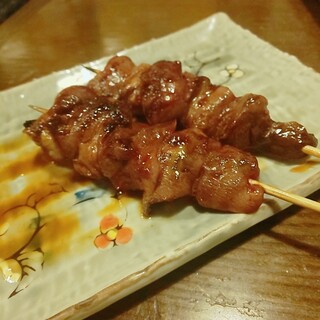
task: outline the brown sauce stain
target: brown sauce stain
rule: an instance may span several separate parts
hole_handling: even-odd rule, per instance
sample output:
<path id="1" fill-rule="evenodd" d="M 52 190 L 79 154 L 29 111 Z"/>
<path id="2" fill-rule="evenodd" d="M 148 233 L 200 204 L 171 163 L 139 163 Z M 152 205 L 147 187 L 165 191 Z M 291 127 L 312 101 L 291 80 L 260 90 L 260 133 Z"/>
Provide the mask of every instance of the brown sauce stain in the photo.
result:
<path id="1" fill-rule="evenodd" d="M 33 208 L 27 207 L 23 207 L 20 206 L 13 208 L 7 214 L 0 216 L 0 258 L 6 258 L 11 257 L 26 243 L 32 238 L 33 234 L 36 230 L 36 226 L 31 223 L 37 216 L 37 214 Z"/>
<path id="2" fill-rule="evenodd" d="M 98 212 L 98 214 L 100 217 L 104 217 L 106 215 L 114 213 L 117 213 L 123 210 L 125 210 L 123 205 L 121 204 L 120 200 L 116 199 L 111 199 L 111 203 L 110 203 L 103 208 Z"/>
<path id="3" fill-rule="evenodd" d="M 121 195 L 118 200 L 122 208 L 125 208 L 131 204 L 134 203 L 138 206 L 134 209 L 136 209 L 138 213 L 141 218 L 149 218 L 149 216 L 147 216 L 142 212 L 144 212 L 143 208 L 143 204 L 141 200 L 141 195 L 140 193 L 130 192 L 131 193 Z"/>
<path id="4" fill-rule="evenodd" d="M 2 213 L 17 205 L 23 205 L 29 202 L 39 201 L 44 198 L 43 202 L 47 203 L 55 201 L 63 196 L 63 192 L 71 192 L 82 186 L 88 185 L 92 182 L 90 180 L 81 178 L 74 174 L 71 170 L 57 166 L 54 164 L 50 164 L 43 167 L 39 170 L 29 172 L 29 175 L 25 175 L 25 186 L 20 192 L 13 194 L 13 191 L 10 191 L 10 187 L 9 183 L 0 180 L 0 218 Z M 29 158 L 31 162 L 35 161 L 31 158 Z M 4 188 L 2 193 L 1 188 Z"/>
<path id="5" fill-rule="evenodd" d="M 48 220 L 45 219 L 44 225 L 39 233 L 39 235 L 36 240 L 41 247 L 45 254 L 45 258 L 47 262 L 51 262 L 56 259 L 60 256 L 67 253 L 71 253 L 72 249 L 73 241 L 75 241 L 80 230 L 80 225 L 78 217 L 76 212 L 69 212 L 62 215 L 52 217 Z"/>
<path id="6" fill-rule="evenodd" d="M 21 134 L 16 138 L 12 139 L 8 139 L 7 141 L 0 144 L 0 153 L 7 153 L 15 151 L 20 148 L 24 147 L 27 143 L 30 143 L 30 138 L 26 135 L 25 134 Z"/>
<path id="7" fill-rule="evenodd" d="M 11 162 L 0 169 L 0 180 L 2 181 L 15 179 L 19 176 L 24 175 L 43 167 L 49 164 L 50 162 L 43 154 L 40 150 L 35 150 L 23 155 L 23 157 L 20 157 L 16 160 Z"/>
<path id="8" fill-rule="evenodd" d="M 73 246 L 73 241 L 81 236 L 80 223 L 77 211 L 71 204 L 61 205 L 61 201 L 69 201 L 74 199 L 69 194 L 83 186 L 88 185 L 92 182 L 76 174 L 70 169 L 58 166 L 48 160 L 38 147 L 31 148 L 25 153 L 25 145 L 31 142 L 29 138 L 22 135 L 15 140 L 0 144 L 1 157 L 5 158 L 7 153 L 14 153 L 18 156 L 0 169 L 0 260 L 12 258 L 26 245 L 29 250 L 35 250 L 40 247 L 44 252 L 46 261 L 52 261 L 64 254 L 70 253 Z M 22 180 L 22 185 L 18 190 L 12 182 L 20 176 Z"/>
<path id="9" fill-rule="evenodd" d="M 291 169 L 290 170 L 291 172 L 298 173 L 303 173 L 307 171 L 311 168 L 320 163 L 319 161 L 311 160 L 309 160 L 304 163 L 294 167 Z"/>

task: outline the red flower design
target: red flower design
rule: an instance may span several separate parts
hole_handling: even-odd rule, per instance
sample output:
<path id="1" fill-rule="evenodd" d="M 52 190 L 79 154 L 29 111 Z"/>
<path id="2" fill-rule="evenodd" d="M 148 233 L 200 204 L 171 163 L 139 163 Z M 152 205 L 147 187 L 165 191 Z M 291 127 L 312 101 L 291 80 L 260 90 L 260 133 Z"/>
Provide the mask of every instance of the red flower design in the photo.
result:
<path id="1" fill-rule="evenodd" d="M 101 249 L 105 248 L 111 244 L 116 245 L 120 245 L 128 243 L 131 239 L 133 234 L 131 229 L 127 227 L 123 227 L 123 225 L 118 218 L 112 215 L 108 215 L 103 218 L 100 223 L 100 234 L 95 237 L 94 243 L 96 247 Z"/>

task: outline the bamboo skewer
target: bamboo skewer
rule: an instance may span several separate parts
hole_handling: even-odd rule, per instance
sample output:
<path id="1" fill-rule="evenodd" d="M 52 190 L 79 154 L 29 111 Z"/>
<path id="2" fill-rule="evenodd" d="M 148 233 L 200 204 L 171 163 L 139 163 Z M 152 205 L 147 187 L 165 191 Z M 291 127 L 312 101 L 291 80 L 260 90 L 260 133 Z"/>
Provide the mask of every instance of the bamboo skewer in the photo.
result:
<path id="1" fill-rule="evenodd" d="M 249 182 L 254 185 L 260 185 L 264 189 L 265 193 L 276 197 L 280 199 L 302 207 L 314 210 L 320 213 L 320 203 L 301 196 L 284 191 L 263 183 L 256 180 L 250 179 Z M 302 148 L 303 152 L 309 155 L 312 155 L 320 158 L 320 149 L 310 146 L 306 146 Z M 44 113 L 48 111 L 48 109 L 41 107 L 33 105 L 29 105 L 30 108 L 41 113 Z M 85 67 L 89 70 L 94 71 L 90 67 Z"/>
<path id="2" fill-rule="evenodd" d="M 320 158 L 320 149 L 309 145 L 306 145 L 301 149 L 303 153 L 308 154 L 306 155 L 314 156 L 318 158 Z M 38 106 L 33 105 L 29 105 L 30 108 L 41 113 L 44 113 L 48 111 L 48 109 Z M 99 72 L 99 71 L 90 67 L 84 66 L 87 69 L 93 72 Z"/>
<path id="3" fill-rule="evenodd" d="M 309 145 L 306 145 L 301 149 L 303 153 L 304 153 L 307 155 L 314 156 L 318 158 L 320 158 L 320 149 Z M 42 107 L 34 105 L 29 105 L 30 108 L 41 113 L 44 113 L 48 111 L 49 109 Z M 87 69 L 93 72 L 99 73 L 98 72 L 100 71 L 90 67 L 84 66 Z"/>
<path id="4" fill-rule="evenodd" d="M 49 109 L 34 105 L 28 105 L 30 108 L 34 110 L 43 114 L 47 112 Z"/>
<path id="5" fill-rule="evenodd" d="M 320 149 L 307 145 L 302 148 L 302 152 L 303 152 L 308 155 L 314 156 L 320 158 Z M 101 71 L 97 69 L 93 68 L 89 66 L 85 66 L 85 64 L 83 67 L 92 72 L 96 74 L 99 74 Z"/>
<path id="6" fill-rule="evenodd" d="M 254 185 L 260 185 L 264 190 L 266 194 L 272 195 L 278 198 L 297 205 L 306 208 L 319 212 L 320 212 L 320 203 L 301 196 L 284 191 L 266 184 L 260 182 L 255 180 L 250 179 L 249 182 Z"/>
<path id="7" fill-rule="evenodd" d="M 308 155 L 314 156 L 320 158 L 320 149 L 307 145 L 302 148 L 302 152 L 303 152 Z M 98 74 L 102 71 L 97 69 L 87 66 L 83 65 L 83 67 L 92 72 L 96 74 Z"/>
<path id="8" fill-rule="evenodd" d="M 83 65 L 84 68 L 96 74 L 100 73 L 101 71 L 97 69 L 93 68 L 92 67 Z"/>
<path id="9" fill-rule="evenodd" d="M 316 148 L 312 146 L 307 145 L 303 147 L 302 150 L 305 154 L 313 156 L 320 158 L 320 149 L 318 148 Z"/>

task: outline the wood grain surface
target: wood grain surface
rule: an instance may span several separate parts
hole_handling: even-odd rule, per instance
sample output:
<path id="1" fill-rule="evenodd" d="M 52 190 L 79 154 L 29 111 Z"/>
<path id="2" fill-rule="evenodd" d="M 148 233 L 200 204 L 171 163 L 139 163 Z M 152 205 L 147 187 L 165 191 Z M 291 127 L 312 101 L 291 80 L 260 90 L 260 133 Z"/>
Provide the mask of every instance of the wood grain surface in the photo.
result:
<path id="1" fill-rule="evenodd" d="M 49 73 L 115 53 L 120 50 L 165 35 L 192 24 L 219 11 L 227 13 L 234 21 L 280 49 L 296 56 L 305 64 L 320 72 L 320 2 L 316 0 L 273 0 L 267 1 L 237 0 L 178 0 L 108 0 L 58 0 L 52 1 L 30 0 L 19 10 L 0 25 L 0 90 L 4 90 Z M 185 319 L 209 320 L 214 319 L 276 319 L 280 320 L 297 319 L 320 319 L 320 220 L 319 213 L 293 206 L 288 209 L 240 234 L 190 262 L 164 277 L 90 317 L 90 319 Z M 320 191 L 310 196 L 319 202 Z"/>

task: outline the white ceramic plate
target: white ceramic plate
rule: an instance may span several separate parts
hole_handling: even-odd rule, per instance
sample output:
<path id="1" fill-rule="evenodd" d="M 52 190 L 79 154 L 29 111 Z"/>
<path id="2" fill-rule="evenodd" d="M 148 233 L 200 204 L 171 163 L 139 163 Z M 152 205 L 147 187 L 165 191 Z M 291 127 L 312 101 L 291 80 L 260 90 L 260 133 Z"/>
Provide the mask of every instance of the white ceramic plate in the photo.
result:
<path id="1" fill-rule="evenodd" d="M 49 163 L 44 160 L 39 149 L 22 132 L 23 122 L 38 115 L 26 105 L 50 106 L 57 92 L 68 85 L 86 83 L 93 75 L 81 66 L 68 70 L 62 71 L 0 93 L 1 116 L 0 127 L 0 319 L 7 319 L 43 319 L 51 317 L 58 319 L 84 317 L 93 313 L 151 282 L 229 238 L 283 209 L 290 204 L 269 197 L 255 215 L 207 212 L 192 204 L 179 201 L 162 205 L 155 209 L 150 219 L 142 219 L 139 199 L 122 198 L 120 202 L 113 198 L 113 189 L 99 186 L 74 176 L 72 172 Z M 220 13 L 176 33 L 138 46 L 120 53 L 128 55 L 136 62 L 154 62 L 161 59 L 178 59 L 183 61 L 185 69 L 194 72 L 199 71 L 208 76 L 216 83 L 225 83 L 238 95 L 250 92 L 262 94 L 269 98 L 271 116 L 276 120 L 298 120 L 320 139 L 319 118 L 315 111 L 320 100 L 320 75 L 300 63 L 297 59 L 278 50 L 232 22 L 225 14 Z M 259 158 L 261 169 L 261 181 L 305 196 L 320 188 L 320 165 L 316 161 L 303 166 L 285 164 Z M 108 59 L 104 58 L 87 64 L 95 68 L 102 68 Z M 105 249 L 95 246 L 95 239 L 100 240 L 98 246 L 106 245 Z M 109 243 L 105 241 L 103 233 L 108 233 L 110 239 Z"/>

